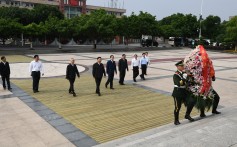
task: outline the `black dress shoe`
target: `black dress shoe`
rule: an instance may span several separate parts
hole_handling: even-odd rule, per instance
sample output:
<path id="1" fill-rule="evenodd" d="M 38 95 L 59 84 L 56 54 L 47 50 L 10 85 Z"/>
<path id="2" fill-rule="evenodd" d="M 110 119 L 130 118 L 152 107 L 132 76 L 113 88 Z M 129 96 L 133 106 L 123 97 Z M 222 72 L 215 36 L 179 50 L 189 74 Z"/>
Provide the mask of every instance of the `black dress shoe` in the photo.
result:
<path id="1" fill-rule="evenodd" d="M 200 114 L 201 119 L 202 118 L 206 117 L 206 115 L 204 114 Z"/>
<path id="2" fill-rule="evenodd" d="M 137 82 L 136 79 L 133 79 L 134 82 Z"/>
<path id="3" fill-rule="evenodd" d="M 76 93 L 73 93 L 73 96 L 76 97 Z"/>
<path id="4" fill-rule="evenodd" d="M 8 87 L 8 90 L 12 90 L 11 86 L 9 89 Z"/>
<path id="5" fill-rule="evenodd" d="M 212 111 L 213 114 L 221 114 L 221 112 L 216 111 Z"/>
<path id="6" fill-rule="evenodd" d="M 187 115 L 185 115 L 185 119 L 187 119 L 192 122 L 194 121 L 194 119 Z"/>
<path id="7" fill-rule="evenodd" d="M 98 96 L 101 96 L 101 93 L 98 93 Z"/>
<path id="8" fill-rule="evenodd" d="M 106 89 L 108 85 L 106 83 L 105 85 Z"/>

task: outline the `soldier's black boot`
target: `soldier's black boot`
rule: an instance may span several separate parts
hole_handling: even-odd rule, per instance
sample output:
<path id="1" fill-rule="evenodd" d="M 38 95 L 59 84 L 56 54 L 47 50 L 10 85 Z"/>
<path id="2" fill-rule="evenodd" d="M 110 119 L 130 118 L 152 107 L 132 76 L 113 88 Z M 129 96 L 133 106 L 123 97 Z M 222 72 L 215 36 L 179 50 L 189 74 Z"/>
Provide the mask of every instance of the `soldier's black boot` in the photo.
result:
<path id="1" fill-rule="evenodd" d="M 205 112 L 205 110 L 203 109 L 199 110 L 201 111 L 200 116 L 202 118 L 206 117 Z"/>
<path id="2" fill-rule="evenodd" d="M 187 109 L 185 116 L 185 119 L 187 119 L 192 122 L 195 120 L 190 116 L 192 109 L 191 110 L 188 106 Z"/>
<path id="3" fill-rule="evenodd" d="M 212 110 L 212 113 L 215 114 L 220 114 L 222 113 L 216 110 Z"/>
<path id="4" fill-rule="evenodd" d="M 186 114 L 185 115 L 185 119 L 187 119 L 192 122 L 195 120 L 190 116 L 192 110 L 194 106 L 194 104 L 189 104 L 187 107 Z"/>
<path id="5" fill-rule="evenodd" d="M 212 113 L 215 114 L 221 114 L 221 112 L 218 112 L 216 109 L 218 108 L 215 106 L 213 106 Z"/>
<path id="6" fill-rule="evenodd" d="M 180 124 L 179 119 L 179 113 L 175 112 L 174 113 L 175 120 L 174 123 L 175 125 L 179 125 Z"/>
<path id="7" fill-rule="evenodd" d="M 196 121 L 189 115 L 185 115 L 185 119 L 187 119 L 191 122 Z"/>

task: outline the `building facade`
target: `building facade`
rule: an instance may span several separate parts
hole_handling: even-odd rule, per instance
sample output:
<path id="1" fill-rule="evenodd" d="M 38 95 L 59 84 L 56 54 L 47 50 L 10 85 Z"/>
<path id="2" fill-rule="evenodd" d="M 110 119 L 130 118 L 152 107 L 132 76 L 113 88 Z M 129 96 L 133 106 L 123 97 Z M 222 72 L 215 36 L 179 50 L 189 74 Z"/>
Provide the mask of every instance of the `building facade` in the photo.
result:
<path id="1" fill-rule="evenodd" d="M 126 12 L 126 10 L 124 9 L 113 8 L 107 7 L 94 6 L 90 5 L 86 5 L 86 14 L 90 14 L 91 12 L 95 10 L 103 9 L 108 13 L 106 14 L 114 15 L 119 18 L 123 16 Z"/>
<path id="2" fill-rule="evenodd" d="M 112 8 L 106 7 L 102 7 L 96 6 L 86 5 L 86 0 L 0 0 L 0 7 L 16 7 L 32 9 L 35 5 L 40 4 L 50 5 L 59 7 L 60 11 L 66 16 L 64 17 L 71 18 L 76 16 L 80 16 L 82 14 L 90 14 L 92 11 L 100 9 L 104 9 L 107 13 L 112 15 L 112 14 L 118 17 L 119 17 L 123 16 L 126 12 L 126 10 L 124 9 Z"/>
<path id="3" fill-rule="evenodd" d="M 27 8 L 31 9 L 32 8 L 36 5 L 38 4 L 42 4 L 49 5 L 58 6 L 59 4 L 58 0 L 0 0 L 0 6 L 3 7 L 14 7 Z"/>

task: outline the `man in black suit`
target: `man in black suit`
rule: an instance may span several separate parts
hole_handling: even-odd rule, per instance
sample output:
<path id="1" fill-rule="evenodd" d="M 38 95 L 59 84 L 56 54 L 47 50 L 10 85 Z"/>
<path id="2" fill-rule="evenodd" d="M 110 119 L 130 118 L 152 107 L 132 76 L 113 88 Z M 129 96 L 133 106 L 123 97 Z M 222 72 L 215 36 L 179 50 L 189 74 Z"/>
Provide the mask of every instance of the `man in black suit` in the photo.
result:
<path id="1" fill-rule="evenodd" d="M 103 58 L 99 57 L 98 56 L 97 61 L 93 66 L 93 68 L 92 72 L 94 79 L 95 77 L 96 87 L 96 93 L 99 95 L 97 96 L 101 96 L 100 90 L 100 86 L 103 75 L 106 76 L 105 69 L 104 70 L 104 65 L 101 63 L 102 59 Z"/>
<path id="2" fill-rule="evenodd" d="M 78 79 L 80 76 L 79 72 L 76 65 L 75 66 L 75 61 L 72 57 L 70 62 L 72 62 L 67 66 L 66 73 L 66 79 L 68 79 L 70 83 L 69 94 L 73 94 L 74 98 L 76 95 L 76 94 L 74 90 L 74 83 L 77 75 Z"/>
<path id="3" fill-rule="evenodd" d="M 123 54 L 121 59 L 120 59 L 118 64 L 120 75 L 120 80 L 119 81 L 120 85 L 126 85 L 124 83 L 124 79 L 126 74 L 126 70 L 129 71 L 128 67 L 127 58 L 126 60 L 126 56 L 127 55 Z"/>
<path id="4" fill-rule="evenodd" d="M 112 89 L 115 89 L 113 87 L 113 83 L 114 73 L 118 74 L 117 73 L 116 64 L 114 60 L 114 56 L 112 55 L 111 54 L 110 59 L 107 63 L 106 70 L 108 75 L 108 79 L 105 85 L 106 89 L 109 83 L 110 85 L 110 89 L 114 90 Z"/>
<path id="5" fill-rule="evenodd" d="M 0 64 L 0 73 L 2 78 L 3 88 L 6 89 L 6 85 L 5 81 L 7 82 L 8 90 L 11 90 L 12 89 L 10 83 L 10 68 L 9 64 L 6 60 L 6 57 L 4 56 L 1 57 L 2 62 Z"/>

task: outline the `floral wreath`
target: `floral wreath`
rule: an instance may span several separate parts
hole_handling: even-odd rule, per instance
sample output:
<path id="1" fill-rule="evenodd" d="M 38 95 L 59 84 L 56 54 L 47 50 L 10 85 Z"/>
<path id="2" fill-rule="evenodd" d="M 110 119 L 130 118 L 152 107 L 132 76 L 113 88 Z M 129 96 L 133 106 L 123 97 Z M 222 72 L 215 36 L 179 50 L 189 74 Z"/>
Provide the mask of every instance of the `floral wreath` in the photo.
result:
<path id="1" fill-rule="evenodd" d="M 196 106 L 199 110 L 201 109 L 205 109 L 205 107 L 208 111 L 212 105 L 214 95 L 212 85 L 212 77 L 215 76 L 215 73 L 212 62 L 203 46 L 201 45 L 200 45 L 190 52 L 188 56 L 185 57 L 184 62 L 185 71 L 189 71 L 192 75 L 192 84 L 187 84 L 186 88 L 191 94 L 194 99 L 195 97 L 197 101 Z"/>

